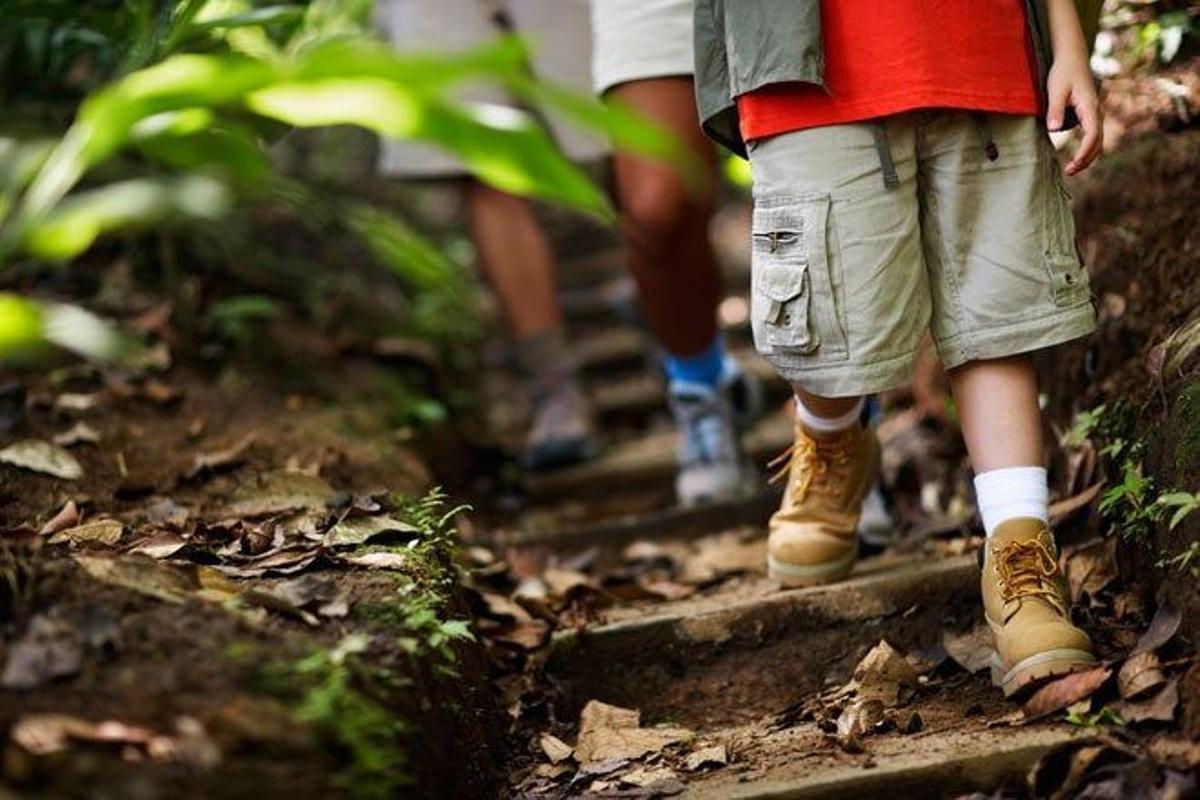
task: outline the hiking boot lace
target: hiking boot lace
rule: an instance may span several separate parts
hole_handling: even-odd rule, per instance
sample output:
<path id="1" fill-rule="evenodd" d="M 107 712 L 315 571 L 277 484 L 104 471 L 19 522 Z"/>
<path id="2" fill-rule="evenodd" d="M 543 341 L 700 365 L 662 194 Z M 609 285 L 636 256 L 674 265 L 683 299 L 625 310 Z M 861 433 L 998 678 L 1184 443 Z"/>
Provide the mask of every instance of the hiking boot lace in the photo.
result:
<path id="1" fill-rule="evenodd" d="M 996 566 L 1002 601 L 1007 603 L 1024 598 L 1041 598 L 1065 616 L 1067 611 L 1055 581 L 1060 569 L 1057 560 L 1051 548 L 1040 538 L 1024 541 L 1009 541 L 993 547 L 991 552 L 996 559 Z"/>
<path id="2" fill-rule="evenodd" d="M 794 491 L 795 499 L 801 502 L 812 491 L 827 493 L 837 488 L 834 482 L 827 481 L 831 468 L 847 465 L 850 461 L 849 450 L 843 442 L 822 447 L 804 433 L 798 433 L 792 445 L 768 464 L 769 468 L 776 469 L 768 481 L 773 484 L 790 475 L 795 478 Z"/>

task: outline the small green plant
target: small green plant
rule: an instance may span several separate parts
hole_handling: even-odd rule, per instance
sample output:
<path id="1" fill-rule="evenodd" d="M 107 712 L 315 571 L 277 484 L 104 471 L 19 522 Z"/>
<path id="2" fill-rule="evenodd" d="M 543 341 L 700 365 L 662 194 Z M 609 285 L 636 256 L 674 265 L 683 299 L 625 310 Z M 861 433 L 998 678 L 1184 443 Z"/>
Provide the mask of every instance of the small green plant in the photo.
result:
<path id="1" fill-rule="evenodd" d="M 1180 553 L 1172 557 L 1163 558 L 1157 562 L 1158 567 L 1176 569 L 1182 572 L 1190 573 L 1194 577 L 1200 580 L 1200 541 L 1193 541 Z"/>
<path id="2" fill-rule="evenodd" d="M 1105 705 L 1098 711 L 1091 713 L 1084 711 L 1067 711 L 1064 718 L 1067 723 L 1081 727 L 1087 727 L 1092 728 L 1107 725 L 1123 727 L 1127 724 L 1118 713 Z"/>
<path id="3" fill-rule="evenodd" d="M 1104 403 L 1090 410 L 1078 412 L 1074 418 L 1072 426 L 1063 439 L 1064 444 L 1071 446 L 1081 446 L 1091 438 L 1094 432 L 1098 430 L 1102 421 L 1107 407 Z"/>
<path id="4" fill-rule="evenodd" d="M 358 798 L 393 798 L 401 788 L 410 782 L 403 743 L 408 727 L 376 701 L 357 688 L 354 679 L 353 659 L 367 648 L 367 640 L 364 636 L 347 636 L 332 650 L 320 650 L 291 665 L 292 676 L 306 687 L 297 708 L 297 717 L 327 735 L 345 754 L 347 763 L 334 780 L 336 785 Z"/>
<path id="5" fill-rule="evenodd" d="M 1162 507 L 1149 499 L 1153 486 L 1152 479 L 1143 475 L 1141 462 L 1127 459 L 1122 464 L 1122 481 L 1104 491 L 1099 506 L 1100 514 L 1111 522 L 1114 532 L 1127 541 L 1146 541 L 1154 525 L 1161 513 Z"/>
<path id="6" fill-rule="evenodd" d="M 1196 493 L 1178 491 L 1163 494 L 1155 501 L 1164 510 L 1175 508 L 1167 527 L 1172 531 L 1192 513 L 1200 508 L 1200 492 Z"/>
<path id="7" fill-rule="evenodd" d="M 438 674 L 447 677 L 457 676 L 456 666 L 458 658 L 452 646 L 455 641 L 473 641 L 474 637 L 469 629 L 467 620 L 445 620 L 441 618 L 439 605 L 426 595 L 418 595 L 416 599 L 407 603 L 400 609 L 399 622 L 401 634 L 396 641 L 401 648 L 412 657 L 425 659 L 427 664 Z"/>
<path id="8" fill-rule="evenodd" d="M 279 312 L 278 304 L 269 297 L 257 295 L 241 295 L 219 301 L 210 308 L 207 316 L 209 325 L 221 337 L 237 346 L 245 346 L 251 343 L 261 323 L 276 317 Z"/>

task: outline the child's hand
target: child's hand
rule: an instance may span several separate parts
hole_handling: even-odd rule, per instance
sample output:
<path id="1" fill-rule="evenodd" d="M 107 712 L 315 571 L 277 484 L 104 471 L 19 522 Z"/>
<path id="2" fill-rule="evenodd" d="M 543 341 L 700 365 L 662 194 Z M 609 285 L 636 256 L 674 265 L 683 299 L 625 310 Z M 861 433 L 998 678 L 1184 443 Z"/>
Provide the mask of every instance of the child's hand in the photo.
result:
<path id="1" fill-rule="evenodd" d="M 1085 54 L 1076 57 L 1073 53 L 1071 57 L 1056 57 L 1048 76 L 1047 85 L 1048 108 L 1047 117 L 1047 128 L 1053 132 L 1063 127 L 1066 108 L 1070 105 L 1079 120 L 1082 133 L 1082 139 L 1072 159 L 1065 169 L 1067 175 L 1074 175 L 1089 166 L 1102 151 L 1103 141 L 1103 117 L 1098 97 Z"/>

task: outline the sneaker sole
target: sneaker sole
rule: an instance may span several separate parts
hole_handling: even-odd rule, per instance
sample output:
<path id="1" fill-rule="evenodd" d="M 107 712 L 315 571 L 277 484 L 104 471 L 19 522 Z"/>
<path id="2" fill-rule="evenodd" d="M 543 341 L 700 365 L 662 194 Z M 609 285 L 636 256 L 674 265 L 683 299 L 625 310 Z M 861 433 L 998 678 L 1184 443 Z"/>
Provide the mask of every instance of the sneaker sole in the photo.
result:
<path id="1" fill-rule="evenodd" d="M 991 668 L 993 684 L 1001 688 L 1006 698 L 1028 693 L 1053 679 L 1065 676 L 1089 667 L 1097 663 L 1093 655 L 1085 651 L 1073 649 L 1054 649 L 1028 656 L 1005 673 L 998 653 L 993 652 Z"/>
<path id="2" fill-rule="evenodd" d="M 812 565 L 798 565 L 780 560 L 768 553 L 767 566 L 768 577 L 778 581 L 787 587 L 796 588 L 819 585 L 840 581 L 849 575 L 857 559 L 857 548 L 852 548 L 844 557 L 835 561 Z"/>

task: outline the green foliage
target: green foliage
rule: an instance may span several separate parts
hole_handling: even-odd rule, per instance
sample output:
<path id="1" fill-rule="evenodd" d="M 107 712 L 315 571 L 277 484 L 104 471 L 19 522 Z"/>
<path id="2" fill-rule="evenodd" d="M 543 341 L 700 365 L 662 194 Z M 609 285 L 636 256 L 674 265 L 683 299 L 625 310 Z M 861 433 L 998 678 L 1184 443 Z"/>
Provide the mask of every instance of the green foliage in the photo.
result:
<path id="1" fill-rule="evenodd" d="M 1163 558 L 1157 564 L 1158 566 L 1176 569 L 1182 572 L 1189 573 L 1195 578 L 1200 579 L 1200 539 L 1189 543 L 1182 552 L 1177 555 Z"/>
<path id="2" fill-rule="evenodd" d="M 1150 499 L 1153 486 L 1153 480 L 1143 475 L 1140 461 L 1126 459 L 1122 465 L 1122 478 L 1121 482 L 1105 490 L 1101 497 L 1099 508 L 1101 515 L 1110 521 L 1115 533 L 1128 541 L 1147 542 L 1153 527 L 1161 512 L 1161 507 Z"/>
<path id="3" fill-rule="evenodd" d="M 1137 47 L 1140 55 L 1151 54 L 1160 64 L 1167 64 L 1173 61 L 1181 50 L 1185 37 L 1192 35 L 1194 28 L 1193 20 L 1185 9 L 1162 14 L 1139 25 L 1137 31 Z"/>
<path id="4" fill-rule="evenodd" d="M 297 707 L 296 716 L 327 736 L 345 754 L 346 766 L 337 774 L 336 785 L 356 797 L 389 799 L 410 782 L 404 743 L 409 728 L 385 707 L 356 687 L 353 659 L 367 648 L 367 639 L 361 636 L 348 636 L 332 650 L 319 650 L 292 665 L 287 679 L 305 687 Z"/>
<path id="5" fill-rule="evenodd" d="M 1193 493 L 1177 491 L 1163 494 L 1157 499 L 1156 503 L 1165 509 L 1174 509 L 1167 528 L 1172 531 L 1192 513 L 1200 508 L 1200 493 Z"/>
<path id="6" fill-rule="evenodd" d="M 227 298 L 216 303 L 208 310 L 208 324 L 219 336 L 239 346 L 246 346 L 251 342 L 256 333 L 259 323 L 277 317 L 279 310 L 278 304 L 270 298 L 258 295 L 243 295 Z"/>
<path id="7" fill-rule="evenodd" d="M 1104 403 L 1090 410 L 1078 412 L 1075 417 L 1072 427 L 1064 438 L 1064 444 L 1071 446 L 1080 446 L 1087 442 L 1099 428 L 1107 407 Z"/>
<path id="8" fill-rule="evenodd" d="M 1106 706 L 1093 713 L 1077 711 L 1066 711 L 1064 719 L 1067 723 L 1081 727 L 1087 727 L 1091 728 L 1105 725 L 1123 727 L 1127 724 L 1125 720 L 1114 710 Z"/>

